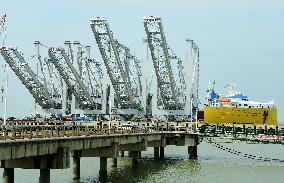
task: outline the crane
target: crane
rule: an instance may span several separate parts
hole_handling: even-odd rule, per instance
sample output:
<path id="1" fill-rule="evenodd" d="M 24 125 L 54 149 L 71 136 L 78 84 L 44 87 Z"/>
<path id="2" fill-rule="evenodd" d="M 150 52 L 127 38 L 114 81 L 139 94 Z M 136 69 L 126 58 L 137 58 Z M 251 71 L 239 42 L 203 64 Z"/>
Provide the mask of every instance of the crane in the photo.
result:
<path id="1" fill-rule="evenodd" d="M 61 109 L 62 107 L 62 103 L 61 96 L 54 93 L 46 86 L 45 81 L 38 76 L 31 68 L 25 60 L 21 53 L 15 48 L 11 48 L 4 47 L 0 48 L 1 55 L 3 56 L 5 60 L 13 71 L 32 95 L 35 99 L 36 103 L 40 105 L 42 109 Z"/>
<path id="2" fill-rule="evenodd" d="M 107 19 L 99 18 L 91 20 L 91 27 L 93 32 L 107 71 L 109 77 L 115 93 L 115 101 L 120 109 L 134 109 L 143 110 L 143 107 L 141 105 L 141 101 L 143 101 L 141 75 L 142 77 L 141 69 L 139 65 L 140 61 L 134 56 L 130 53 L 130 49 L 113 38 L 113 34 L 109 26 Z"/>
<path id="3" fill-rule="evenodd" d="M 187 41 L 191 43 L 190 54 L 191 59 L 190 66 L 193 70 L 192 74 L 191 87 L 191 93 L 192 101 L 193 99 L 192 105 L 194 108 L 198 108 L 198 104 L 200 103 L 198 94 L 199 88 L 199 66 L 200 62 L 199 59 L 199 48 L 193 40 L 187 39 Z"/>
<path id="4" fill-rule="evenodd" d="M 36 56 L 35 54 L 36 62 L 36 73 L 39 78 L 40 78 L 44 85 L 47 89 L 52 95 L 54 100 L 58 103 L 61 103 L 62 107 L 62 110 L 56 110 L 58 111 L 53 110 L 53 113 L 55 113 L 59 115 L 65 114 L 64 110 L 66 110 L 65 101 L 63 98 L 63 83 L 59 73 L 58 72 L 50 62 L 46 54 L 46 52 L 41 52 L 41 48 L 48 47 L 44 45 L 39 41 L 35 41 L 34 43 L 36 50 Z M 41 110 L 40 112 L 35 104 L 35 112 L 37 113 L 41 112 Z"/>
<path id="5" fill-rule="evenodd" d="M 126 68 L 126 73 L 130 80 L 130 86 L 132 91 L 133 97 L 135 101 L 134 102 L 136 105 L 143 100 L 142 97 L 143 88 L 141 79 L 142 77 L 142 73 L 140 64 L 141 62 L 138 58 L 130 53 L 130 49 L 126 46 L 120 43 L 116 40 L 115 39 L 115 44 L 119 53 L 120 53 L 121 60 L 123 60 Z M 137 107 L 139 106 L 134 106 Z"/>
<path id="6" fill-rule="evenodd" d="M 90 92 L 91 96 L 95 101 L 95 103 L 100 103 L 102 106 L 103 100 L 103 82 L 102 84 L 103 73 L 100 67 L 100 66 L 99 62 L 94 59 L 91 58 L 90 53 L 90 46 L 85 46 L 81 45 L 81 43 L 77 41 L 76 41 L 72 44 L 77 46 L 77 62 L 73 61 L 73 64 L 76 69 L 76 65 L 77 66 L 77 70 L 81 77 L 84 84 L 89 92 Z M 71 57 L 72 50 L 71 45 L 71 44 L 65 42 L 68 47 L 69 52 Z"/>
<path id="7" fill-rule="evenodd" d="M 184 92 L 186 85 L 183 72 L 182 60 L 176 56 L 172 49 L 168 46 L 164 32 L 161 18 L 157 17 L 150 17 L 144 19 L 144 27 L 146 32 L 148 44 L 150 50 L 153 63 L 157 79 L 158 95 L 162 105 L 163 109 L 170 110 L 183 110 L 185 103 L 184 96 Z"/>
<path id="8" fill-rule="evenodd" d="M 96 102 L 95 97 L 96 96 L 84 82 L 82 77 L 82 73 L 78 73 L 78 72 L 74 66 L 74 64 L 73 55 L 69 54 L 71 55 L 71 60 L 70 57 L 63 48 L 57 48 L 51 47 L 49 48 L 48 49 L 48 53 L 50 60 L 54 65 L 67 85 L 68 89 L 74 96 L 79 109 L 87 111 L 90 110 L 100 110 L 101 108 L 101 103 Z M 73 52 L 71 49 L 67 51 L 71 53 Z M 80 67 L 82 66 L 80 61 Z M 91 60 L 86 60 L 89 61 Z"/>
<path id="9" fill-rule="evenodd" d="M 198 110 L 199 110 L 198 106 L 200 103 L 198 94 L 199 90 L 199 48 L 194 41 L 190 39 L 186 39 L 186 41 L 190 43 L 190 47 L 189 64 L 189 68 L 186 70 L 188 70 L 190 75 L 188 79 L 191 81 L 190 84 L 190 89 L 191 111 L 192 121 L 194 117 L 197 122 Z M 213 85 L 215 84 L 215 81 L 214 80 Z"/>

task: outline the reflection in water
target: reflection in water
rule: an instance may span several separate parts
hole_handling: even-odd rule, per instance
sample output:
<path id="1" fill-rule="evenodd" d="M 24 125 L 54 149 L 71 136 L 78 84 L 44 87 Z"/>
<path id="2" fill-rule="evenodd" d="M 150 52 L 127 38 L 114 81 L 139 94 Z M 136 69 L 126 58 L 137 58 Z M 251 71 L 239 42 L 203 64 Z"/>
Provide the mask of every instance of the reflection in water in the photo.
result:
<path id="1" fill-rule="evenodd" d="M 166 174 L 171 174 L 182 169 L 187 169 L 188 174 L 196 174 L 200 167 L 198 161 L 191 160 L 175 159 L 156 160 L 152 159 L 141 159 L 139 163 L 139 167 L 135 168 L 131 168 L 131 159 L 127 159 L 126 162 L 122 162 L 122 166 L 118 168 L 112 169 L 110 173 L 109 174 L 109 181 L 112 182 L 151 182 L 159 180 L 164 180 L 161 178 L 166 171 L 168 173 Z"/>
<path id="2" fill-rule="evenodd" d="M 171 157 L 164 160 L 154 160 L 151 149 L 143 154 L 143 158 L 139 162 L 139 167 L 135 168 L 132 168 L 131 163 L 131 158 L 119 158 L 118 168 L 109 168 L 108 176 L 109 176 L 108 182 L 142 182 L 158 182 L 178 182 L 201 183 L 206 183 L 210 182 L 223 183 L 255 182 L 262 183 L 273 182 L 277 183 L 282 181 L 284 178 L 283 170 L 284 164 L 279 164 L 250 160 L 225 152 L 205 143 L 201 143 L 198 148 L 198 160 L 187 160 L 187 148 L 183 147 L 166 146 L 165 157 Z M 242 143 L 225 144 L 230 148 L 238 149 L 244 152 L 270 157 L 284 158 L 284 154 L 279 152 L 284 152 L 284 147 L 277 145 L 250 145 Z M 87 181 L 86 177 L 82 177 L 82 181 L 86 182 L 98 182 L 98 177 L 89 177 L 88 181 Z M 112 164 L 110 160 L 108 164 Z"/>
<path id="3" fill-rule="evenodd" d="M 200 165 L 198 160 L 189 160 L 180 158 L 170 158 L 162 160 L 157 160 L 150 158 L 145 157 L 139 160 L 139 166 L 136 168 L 132 168 L 131 162 L 131 158 L 125 157 L 127 158 L 118 158 L 119 166 L 116 168 L 110 168 L 108 174 L 108 182 L 126 183 L 139 182 L 177 182 L 173 181 L 178 177 L 172 177 L 171 174 L 178 174 L 186 171 L 189 177 L 198 175 L 198 171 L 200 170 Z M 82 177 L 82 182 L 99 182 L 97 177 L 93 177 L 93 180 L 89 177 Z M 166 173 L 168 175 L 163 175 Z"/>

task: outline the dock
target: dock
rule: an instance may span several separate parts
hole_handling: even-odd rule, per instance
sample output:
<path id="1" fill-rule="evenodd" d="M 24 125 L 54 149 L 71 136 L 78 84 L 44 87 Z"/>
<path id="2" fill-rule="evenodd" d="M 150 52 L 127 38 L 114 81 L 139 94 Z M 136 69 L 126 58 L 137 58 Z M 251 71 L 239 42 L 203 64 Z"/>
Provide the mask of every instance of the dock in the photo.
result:
<path id="1" fill-rule="evenodd" d="M 142 129 L 131 130 L 100 129 L 83 126 L 46 126 L 42 127 L 30 126 L 21 127 L 17 126 L 0 126 L 1 135 L 0 139 L 0 167 L 4 168 L 3 179 L 3 183 L 14 183 L 15 168 L 32 169 L 40 169 L 39 183 L 50 183 L 50 169 L 65 169 L 70 167 L 70 158 L 73 157 L 73 174 L 72 183 L 80 183 L 80 157 L 99 157 L 100 161 L 99 180 L 107 180 L 107 158 L 113 158 L 113 167 L 117 166 L 117 157 L 124 156 L 124 152 L 128 152 L 129 156 L 132 157 L 132 164 L 133 168 L 139 166 L 139 160 L 141 157 L 141 151 L 145 151 L 149 148 L 154 148 L 154 158 L 163 160 L 165 147 L 169 145 L 183 146 L 187 146 L 188 150 L 188 157 L 191 159 L 197 159 L 197 146 L 199 142 L 198 134 L 190 132 L 166 131 Z"/>

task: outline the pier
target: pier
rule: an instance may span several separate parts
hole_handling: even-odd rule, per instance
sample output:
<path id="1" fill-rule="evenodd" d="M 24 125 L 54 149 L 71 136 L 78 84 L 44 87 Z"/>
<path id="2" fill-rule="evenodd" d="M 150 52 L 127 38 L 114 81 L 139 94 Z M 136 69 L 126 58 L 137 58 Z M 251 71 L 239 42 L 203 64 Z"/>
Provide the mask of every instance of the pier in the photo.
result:
<path id="1" fill-rule="evenodd" d="M 165 131 L 144 129 L 130 130 L 100 129 L 84 126 L 27 126 L 23 127 L 15 126 L 0 126 L 1 135 L 0 139 L 0 167 L 4 168 L 3 179 L 4 183 L 14 183 L 15 168 L 32 169 L 40 169 L 39 183 L 50 183 L 50 169 L 65 169 L 70 167 L 70 158 L 73 157 L 73 178 L 70 177 L 73 183 L 80 183 L 80 157 L 100 157 L 100 162 L 99 179 L 103 181 L 107 179 L 107 158 L 112 158 L 113 162 L 112 166 L 117 166 L 117 157 L 124 156 L 124 152 L 128 152 L 129 156 L 132 157 L 132 168 L 139 166 L 139 160 L 141 157 L 141 151 L 145 151 L 149 148 L 154 148 L 154 159 L 163 159 L 166 145 L 187 146 L 189 159 L 193 159 L 197 158 L 197 146 L 199 143 L 198 134 L 194 133 L 173 131 Z"/>

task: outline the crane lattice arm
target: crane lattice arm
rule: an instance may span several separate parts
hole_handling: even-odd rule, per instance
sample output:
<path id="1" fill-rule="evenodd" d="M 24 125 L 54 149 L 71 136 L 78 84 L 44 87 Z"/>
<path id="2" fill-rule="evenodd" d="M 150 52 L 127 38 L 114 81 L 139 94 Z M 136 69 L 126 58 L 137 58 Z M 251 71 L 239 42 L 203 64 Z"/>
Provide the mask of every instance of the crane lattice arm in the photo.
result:
<path id="1" fill-rule="evenodd" d="M 144 18 L 144 25 L 147 36 L 147 39 L 150 50 L 153 63 L 158 82 L 158 88 L 160 92 L 160 96 L 165 109 L 181 109 L 184 103 L 180 99 L 179 93 L 179 88 L 176 83 L 182 81 L 183 74 L 181 72 L 181 78 L 176 80 L 173 73 L 173 69 L 171 64 L 172 60 L 176 59 L 179 61 L 177 57 L 169 47 L 166 41 L 161 19 L 157 17 Z M 178 67 L 177 69 L 182 69 Z"/>
<path id="2" fill-rule="evenodd" d="M 119 53 L 121 60 L 123 60 L 125 65 L 127 76 L 129 77 L 130 81 L 130 86 L 134 97 L 141 101 L 143 99 L 139 98 L 142 96 L 142 85 L 141 80 L 142 74 L 140 64 L 141 61 L 137 59 L 138 58 L 131 54 L 130 49 L 126 46 L 120 43 L 116 40 L 115 39 L 115 44 L 119 52 Z"/>
<path id="3" fill-rule="evenodd" d="M 49 48 L 48 50 L 48 54 L 50 58 L 50 60 L 54 65 L 57 69 L 64 81 L 75 97 L 76 101 L 81 109 L 86 109 L 90 110 L 97 109 L 97 105 L 94 101 L 87 88 L 82 81 L 81 77 L 75 69 L 68 56 L 63 48 Z"/>
<path id="4" fill-rule="evenodd" d="M 83 79 L 87 81 L 87 84 L 89 87 L 91 91 L 93 97 L 97 98 L 101 98 L 103 94 L 102 84 L 101 79 L 102 79 L 102 75 L 101 70 L 98 63 L 93 59 L 89 59 L 84 62 L 84 63 L 86 70 L 86 75 L 88 76 Z"/>
<path id="5" fill-rule="evenodd" d="M 11 68 L 17 76 L 22 82 L 32 95 L 35 99 L 38 104 L 44 109 L 60 109 L 62 106 L 62 102 L 58 103 L 53 100 L 52 95 L 43 83 L 38 77 L 32 70 L 25 61 L 23 57 L 18 51 L 17 49 L 13 48 L 8 48 L 4 47 L 0 49 L 2 55 Z"/>
<path id="6" fill-rule="evenodd" d="M 198 92 L 199 88 L 199 49 L 197 45 L 192 41 L 194 40 L 189 40 L 187 41 L 191 42 L 191 56 L 192 62 L 191 62 L 193 69 L 193 75 L 191 83 L 191 93 L 193 101 L 193 107 L 198 108 L 199 100 Z"/>
<path id="7" fill-rule="evenodd" d="M 134 106 L 133 94 L 131 88 L 130 80 L 126 66 L 121 59 L 119 51 L 115 43 L 113 36 L 106 19 L 96 19 L 91 21 L 91 27 L 93 32 L 101 54 L 103 59 L 114 90 L 117 101 L 120 107 L 126 109 L 133 108 Z"/>
<path id="8" fill-rule="evenodd" d="M 180 106 L 183 106 L 185 102 L 185 95 L 187 85 L 185 81 L 185 76 L 183 72 L 184 67 L 183 62 L 180 57 L 177 56 L 171 48 L 168 49 L 169 53 L 169 57 L 171 61 L 173 67 L 172 68 L 173 72 L 173 76 L 174 76 L 176 82 L 177 94 Z M 176 64 L 173 64 L 174 63 Z"/>

